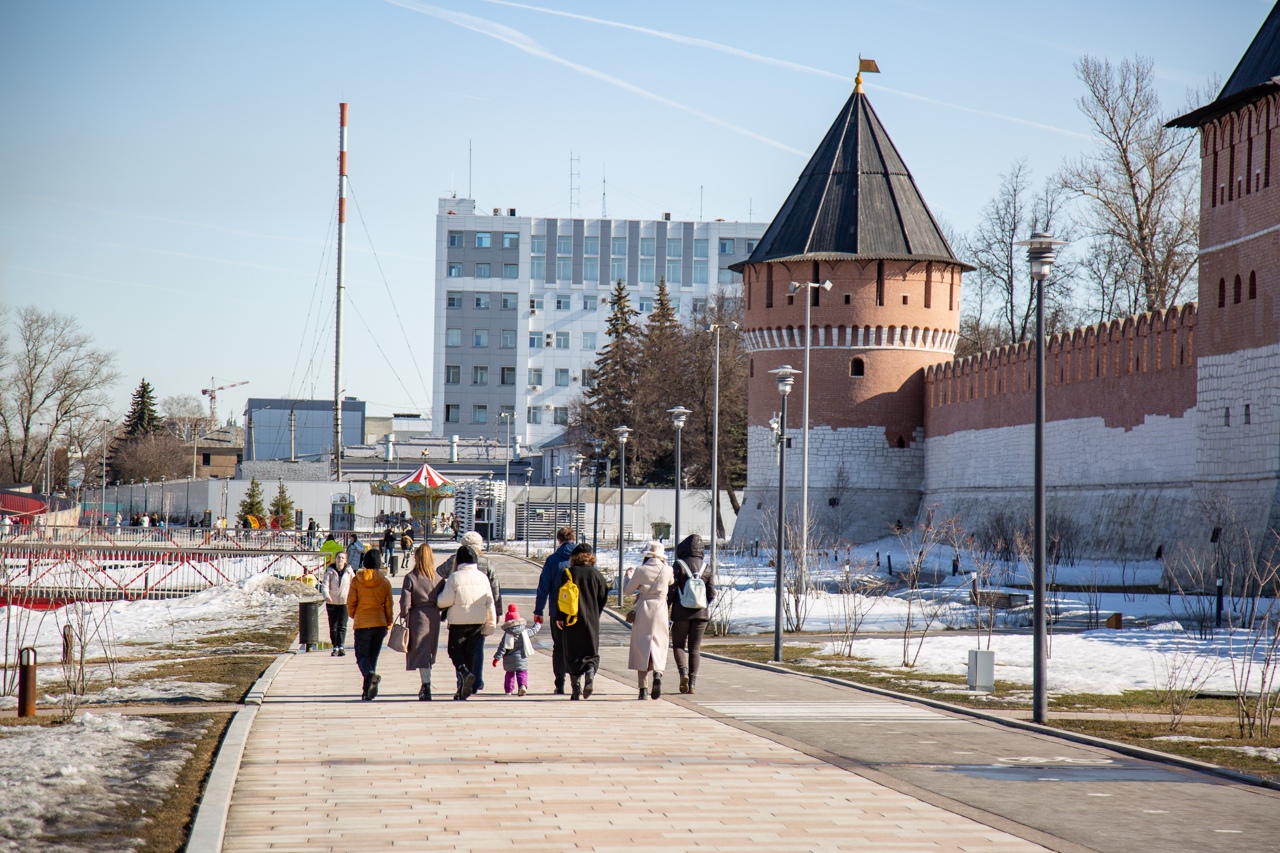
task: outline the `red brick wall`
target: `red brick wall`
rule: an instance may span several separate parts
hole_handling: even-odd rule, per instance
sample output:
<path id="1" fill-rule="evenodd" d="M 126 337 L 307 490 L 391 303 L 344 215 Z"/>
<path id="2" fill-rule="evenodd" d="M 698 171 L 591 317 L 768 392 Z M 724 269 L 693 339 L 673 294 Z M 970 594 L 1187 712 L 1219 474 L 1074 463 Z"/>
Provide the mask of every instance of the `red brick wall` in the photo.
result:
<path id="1" fill-rule="evenodd" d="M 1046 417 L 1049 421 L 1101 416 L 1108 427 L 1130 429 L 1141 424 L 1147 415 L 1180 416 L 1196 404 L 1196 354 L 1195 349 L 1196 305 L 1190 304 L 1177 309 L 1132 317 L 1053 336 L 1046 345 Z M 925 371 L 925 430 L 927 438 L 965 430 L 979 430 L 1034 422 L 1034 347 L 1025 343 L 931 367 Z"/>

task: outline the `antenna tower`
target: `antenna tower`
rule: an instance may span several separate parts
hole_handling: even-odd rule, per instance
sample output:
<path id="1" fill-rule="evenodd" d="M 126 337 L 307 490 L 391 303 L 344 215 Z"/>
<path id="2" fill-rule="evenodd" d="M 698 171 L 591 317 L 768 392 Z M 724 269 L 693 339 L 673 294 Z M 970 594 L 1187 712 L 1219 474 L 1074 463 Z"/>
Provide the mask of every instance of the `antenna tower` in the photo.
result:
<path id="1" fill-rule="evenodd" d="M 574 219 L 576 211 L 580 208 L 580 173 L 579 168 L 580 157 L 575 157 L 571 150 L 569 158 L 569 217 Z"/>
<path id="2" fill-rule="evenodd" d="M 607 174 L 604 166 L 602 166 L 602 206 L 601 219 L 608 219 L 607 208 Z"/>

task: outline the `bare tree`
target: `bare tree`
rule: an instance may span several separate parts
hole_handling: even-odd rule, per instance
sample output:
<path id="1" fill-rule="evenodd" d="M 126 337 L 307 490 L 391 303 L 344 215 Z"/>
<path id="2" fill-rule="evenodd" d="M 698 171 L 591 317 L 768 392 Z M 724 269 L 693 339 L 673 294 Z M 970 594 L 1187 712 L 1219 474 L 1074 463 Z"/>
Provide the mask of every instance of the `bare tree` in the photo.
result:
<path id="1" fill-rule="evenodd" d="M 190 452 L 177 437 L 170 435 L 162 434 L 153 436 L 144 436 L 119 442 L 111 458 L 111 467 L 117 477 L 123 480 L 147 480 L 158 481 L 162 477 L 177 479 L 190 474 Z"/>
<path id="2" fill-rule="evenodd" d="M 836 653 L 847 657 L 852 656 L 853 642 L 866 618 L 875 605 L 881 602 L 889 584 L 886 577 L 875 574 L 873 562 L 865 558 L 860 558 L 855 565 L 849 558 L 837 572 L 835 594 L 827 597 L 827 605 L 837 639 Z"/>
<path id="3" fill-rule="evenodd" d="M 929 590 L 922 588 L 923 567 L 935 548 L 955 537 L 952 530 L 958 523 L 955 518 L 949 518 L 936 526 L 933 519 L 934 510 L 930 507 L 925 509 L 917 523 L 896 528 L 897 538 L 908 556 L 909 563 L 902 575 L 905 586 L 905 601 L 907 605 L 903 629 L 903 666 L 910 668 L 915 666 L 927 636 L 940 617 L 951 607 L 950 594 L 937 589 Z M 912 630 L 918 632 L 913 644 Z"/>
<path id="4" fill-rule="evenodd" d="M 1136 273 L 1145 312 L 1175 305 L 1192 291 L 1198 245 L 1197 164 L 1194 132 L 1166 127 L 1156 86 L 1152 59 L 1140 56 L 1113 64 L 1108 60 L 1086 56 L 1077 62 L 1075 71 L 1087 90 L 1077 103 L 1099 138 L 1095 152 L 1064 164 L 1057 181 L 1072 197 L 1084 200 L 1082 223 L 1094 239 L 1094 252 L 1125 250 L 1132 260 L 1114 262 L 1101 285 L 1104 303 L 1107 290 L 1114 290 L 1117 282 Z"/>
<path id="5" fill-rule="evenodd" d="M 165 397 L 161 402 L 166 427 L 170 433 L 187 443 L 194 441 L 200 434 L 211 426 L 210 420 L 199 398 L 190 394 L 182 394 Z"/>
<path id="6" fill-rule="evenodd" d="M 18 309 L 15 316 L 0 315 L 0 324 L 16 323 L 15 346 L 6 347 L 4 337 L 0 337 L 0 479 L 27 483 L 35 478 L 58 436 L 68 424 L 99 415 L 107 405 L 106 389 L 118 379 L 113 354 L 94 348 L 92 338 L 81 331 L 78 322 L 70 316 L 29 306 Z"/>

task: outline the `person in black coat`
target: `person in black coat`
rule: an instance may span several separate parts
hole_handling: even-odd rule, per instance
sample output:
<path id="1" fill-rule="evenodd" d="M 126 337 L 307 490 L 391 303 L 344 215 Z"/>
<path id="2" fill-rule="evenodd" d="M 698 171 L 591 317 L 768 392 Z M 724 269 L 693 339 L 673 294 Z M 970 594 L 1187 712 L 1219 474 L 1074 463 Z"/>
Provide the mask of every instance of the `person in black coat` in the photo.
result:
<path id="1" fill-rule="evenodd" d="M 700 647 L 710 616 L 710 606 L 715 597 L 715 591 L 712 567 L 704 565 L 704 542 L 698 534 L 691 534 L 678 544 L 676 550 L 676 562 L 673 568 L 673 582 L 668 591 L 668 603 L 671 607 L 672 630 L 671 637 L 674 656 L 680 676 L 679 693 L 694 694 L 700 660 Z M 680 603 L 680 594 L 689 578 L 700 575 L 706 587 L 707 608 L 691 609 Z"/>
<path id="2" fill-rule="evenodd" d="M 584 543 L 576 546 L 571 553 L 568 569 L 559 573 L 552 583 L 551 603 L 553 620 L 561 629 L 566 663 L 572 686 L 571 699 L 589 698 L 592 694 L 594 677 L 600 665 L 599 646 L 600 616 L 607 602 L 608 585 L 596 567 L 596 557 L 590 545 Z M 567 576 L 571 576 L 579 591 L 578 615 L 572 623 L 559 610 L 560 589 L 566 584 Z"/>

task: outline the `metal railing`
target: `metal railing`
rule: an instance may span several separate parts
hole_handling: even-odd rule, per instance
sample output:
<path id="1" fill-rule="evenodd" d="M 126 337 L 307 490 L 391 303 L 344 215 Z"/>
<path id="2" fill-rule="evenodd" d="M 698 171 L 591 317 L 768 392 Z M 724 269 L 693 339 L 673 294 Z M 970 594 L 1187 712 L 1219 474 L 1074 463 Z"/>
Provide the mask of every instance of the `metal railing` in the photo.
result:
<path id="1" fill-rule="evenodd" d="M 132 547 L 258 551 L 314 551 L 325 539 L 320 532 L 311 537 L 306 531 L 263 529 L 210 529 L 198 527 L 63 526 L 22 525 L 11 528 L 9 533 L 0 537 L 3 543 L 26 544 L 102 546 L 115 548 Z"/>

